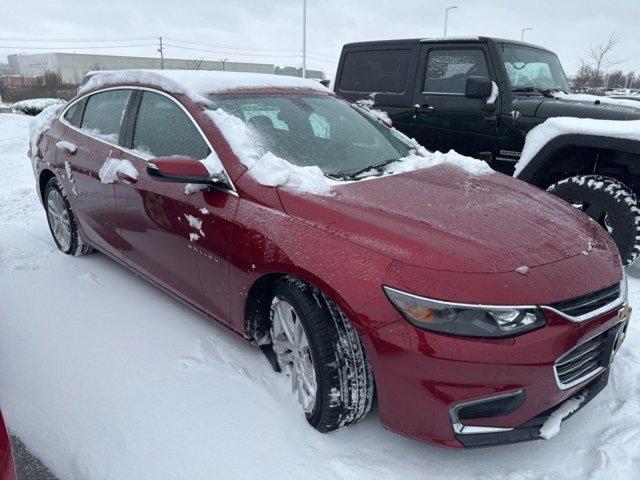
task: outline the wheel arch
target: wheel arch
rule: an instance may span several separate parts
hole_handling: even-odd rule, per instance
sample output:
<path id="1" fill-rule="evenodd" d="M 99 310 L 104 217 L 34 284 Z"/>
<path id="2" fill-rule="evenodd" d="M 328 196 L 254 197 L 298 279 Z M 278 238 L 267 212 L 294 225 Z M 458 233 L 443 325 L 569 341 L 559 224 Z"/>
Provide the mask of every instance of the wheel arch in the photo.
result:
<path id="1" fill-rule="evenodd" d="M 315 275 L 305 270 L 289 271 L 285 269 L 278 269 L 269 272 L 265 272 L 255 279 L 249 288 L 244 305 L 244 318 L 247 337 L 251 342 L 260 345 L 269 329 L 269 311 L 272 292 L 274 287 L 278 281 L 285 277 L 291 277 L 309 285 L 325 295 L 330 299 L 342 310 L 363 340 L 363 334 L 353 320 L 356 316 L 354 312 L 343 297 L 332 287 Z"/>
<path id="2" fill-rule="evenodd" d="M 52 170 L 48 169 L 44 169 L 39 173 L 38 184 L 38 192 L 44 205 L 44 197 L 45 189 L 47 184 L 51 178 L 56 178 L 55 174 Z"/>
<path id="3" fill-rule="evenodd" d="M 517 178 L 544 189 L 548 188 L 552 184 L 564 178 L 577 175 L 590 174 L 597 174 L 617 179 L 630 187 L 636 194 L 640 192 L 640 142 L 633 140 L 601 136 L 577 134 L 565 134 L 551 140 L 540 150 L 520 173 Z"/>

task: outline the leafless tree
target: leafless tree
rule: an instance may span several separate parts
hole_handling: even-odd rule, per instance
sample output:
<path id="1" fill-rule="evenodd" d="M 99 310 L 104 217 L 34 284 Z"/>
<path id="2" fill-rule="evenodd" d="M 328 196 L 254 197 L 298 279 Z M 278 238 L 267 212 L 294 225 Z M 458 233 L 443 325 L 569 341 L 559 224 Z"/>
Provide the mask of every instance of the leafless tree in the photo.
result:
<path id="1" fill-rule="evenodd" d="M 186 63 L 186 69 L 191 70 L 199 70 L 203 68 L 204 58 L 199 58 L 201 59 L 187 60 Z"/>
<path id="2" fill-rule="evenodd" d="M 581 60 L 580 65 L 576 73 L 573 78 L 572 87 L 574 91 L 581 92 L 586 91 L 591 83 L 592 82 L 593 74 L 591 66 Z"/>
<path id="3" fill-rule="evenodd" d="M 619 41 L 615 34 L 611 34 L 607 40 L 601 44 L 593 45 L 587 50 L 586 61 L 581 62 L 589 67 L 591 75 L 590 76 L 589 89 L 594 92 L 600 89 L 604 84 L 606 75 L 611 68 L 622 62 L 614 56 L 614 51 Z"/>

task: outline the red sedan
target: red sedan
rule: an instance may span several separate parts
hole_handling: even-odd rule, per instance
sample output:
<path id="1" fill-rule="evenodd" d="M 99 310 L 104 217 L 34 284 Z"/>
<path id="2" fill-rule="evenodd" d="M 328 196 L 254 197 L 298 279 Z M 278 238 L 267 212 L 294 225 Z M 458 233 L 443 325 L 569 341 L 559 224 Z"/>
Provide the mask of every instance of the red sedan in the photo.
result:
<path id="1" fill-rule="evenodd" d="M 624 338 L 628 319 L 626 284 L 615 244 L 597 224 L 569 205 L 529 185 L 489 170 L 482 162 L 451 154 L 431 153 L 384 124 L 372 112 L 343 101 L 314 82 L 293 78 L 216 72 L 132 71 L 97 73 L 63 109 L 46 111 L 37 122 L 30 150 L 38 188 L 55 242 L 62 252 L 76 256 L 99 250 L 209 317 L 261 347 L 276 370 L 291 376 L 293 390 L 310 424 L 323 433 L 357 422 L 367 414 L 376 395 L 382 424 L 402 434 L 450 447 L 476 446 L 538 438 L 542 424 L 569 398 L 579 398 L 582 406 L 606 385 L 612 357 Z"/>
<path id="2" fill-rule="evenodd" d="M 0 412 L 0 480 L 16 480 L 16 473 L 13 459 L 11 446 L 9 436 L 2 416 Z"/>

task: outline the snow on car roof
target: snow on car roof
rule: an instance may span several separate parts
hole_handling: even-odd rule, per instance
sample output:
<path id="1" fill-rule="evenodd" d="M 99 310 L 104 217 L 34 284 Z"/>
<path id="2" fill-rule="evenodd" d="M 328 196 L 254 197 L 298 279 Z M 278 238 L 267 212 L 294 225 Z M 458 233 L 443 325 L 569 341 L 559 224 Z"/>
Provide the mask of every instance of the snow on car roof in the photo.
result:
<path id="1" fill-rule="evenodd" d="M 92 90 L 120 84 L 143 84 L 152 85 L 169 92 L 185 94 L 194 101 L 205 101 L 206 95 L 210 94 L 242 89 L 279 88 L 290 89 L 310 89 L 326 93 L 331 91 L 317 81 L 298 77 L 270 74 L 235 72 L 194 70 L 121 70 L 119 71 L 109 71 L 89 72 L 90 78 L 79 90 L 80 94 Z"/>

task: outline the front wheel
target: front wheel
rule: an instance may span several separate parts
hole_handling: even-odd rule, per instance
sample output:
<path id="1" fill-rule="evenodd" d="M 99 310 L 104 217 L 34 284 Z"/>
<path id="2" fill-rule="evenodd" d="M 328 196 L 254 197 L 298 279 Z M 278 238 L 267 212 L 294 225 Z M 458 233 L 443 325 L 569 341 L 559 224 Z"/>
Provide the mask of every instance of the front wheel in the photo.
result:
<path id="1" fill-rule="evenodd" d="M 550 186 L 547 191 L 571 204 L 586 213 L 609 233 L 618 247 L 623 265 L 627 266 L 633 263 L 640 253 L 640 210 L 637 199 L 632 190 L 622 183 L 614 179 L 597 175 L 581 175 L 564 179 Z"/>
<path id="2" fill-rule="evenodd" d="M 291 277 L 284 277 L 274 288 L 270 311 L 272 347 L 281 370 L 291 377 L 292 389 L 310 424 L 320 432 L 329 432 L 358 421 L 364 417 L 371 408 L 374 386 L 372 373 L 362 344 L 357 334 L 342 311 L 327 297 L 310 285 Z"/>

